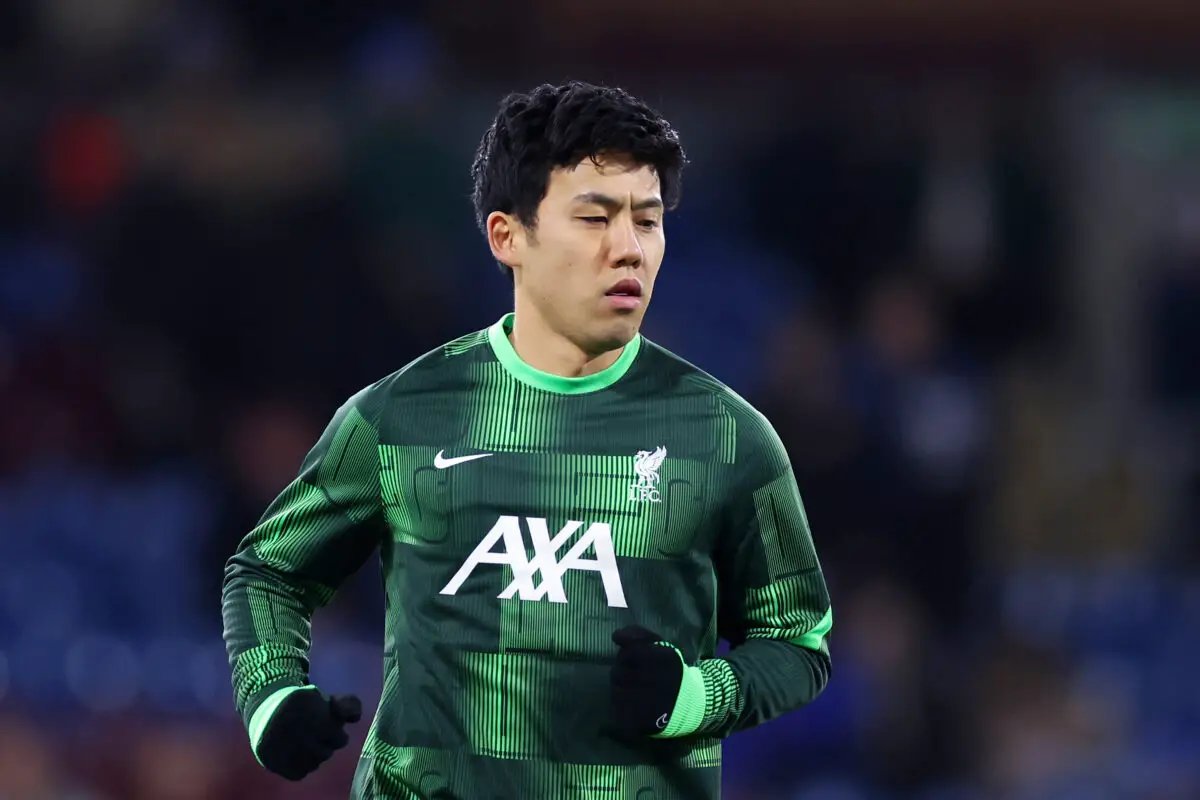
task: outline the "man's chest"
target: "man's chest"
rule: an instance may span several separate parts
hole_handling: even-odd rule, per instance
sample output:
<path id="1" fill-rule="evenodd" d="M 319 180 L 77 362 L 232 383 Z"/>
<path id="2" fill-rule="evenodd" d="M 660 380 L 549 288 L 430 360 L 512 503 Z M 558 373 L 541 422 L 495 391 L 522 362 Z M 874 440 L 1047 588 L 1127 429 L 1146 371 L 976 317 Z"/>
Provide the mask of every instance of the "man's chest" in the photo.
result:
<path id="1" fill-rule="evenodd" d="M 458 556 L 475 549 L 503 517 L 518 517 L 527 549 L 533 552 L 543 523 L 557 552 L 576 544 L 589 532 L 604 545 L 610 538 L 616 558 L 670 558 L 707 547 L 723 505 L 721 488 L 732 460 L 733 427 L 719 406 L 703 395 L 673 396 L 659 392 L 631 399 L 614 393 L 571 397 L 535 392 L 511 380 L 465 384 L 462 391 L 426 394 L 408 401 L 380 446 L 381 494 L 393 542 L 437 546 Z"/>
<path id="2" fill-rule="evenodd" d="M 604 455 L 532 449 L 524 451 L 487 450 L 455 444 L 446 447 L 381 445 L 381 496 L 393 541 L 418 546 L 436 546 L 448 556 L 460 556 L 487 544 L 495 545 L 491 552 L 521 548 L 542 558 L 563 558 L 586 543 L 589 553 L 611 548 L 614 558 L 668 559 L 709 548 L 720 512 L 720 465 L 687 458 L 673 458 L 666 444 L 659 443 L 625 454 Z"/>
<path id="3" fill-rule="evenodd" d="M 408 417 L 404 428 L 383 439 L 380 449 L 380 488 L 390 539 L 386 557 L 395 604 L 430 619 L 472 621 L 458 628 L 457 647 L 491 650 L 497 643 L 587 655 L 608 653 L 612 614 L 632 614 L 689 641 L 703 633 L 713 603 L 712 560 L 725 515 L 724 487 L 732 459 L 732 433 L 721 416 L 702 404 L 682 405 L 659 401 L 633 405 L 598 401 L 577 409 L 572 402 L 517 394 L 480 404 L 444 403 L 445 412 L 435 418 L 432 407 Z"/>

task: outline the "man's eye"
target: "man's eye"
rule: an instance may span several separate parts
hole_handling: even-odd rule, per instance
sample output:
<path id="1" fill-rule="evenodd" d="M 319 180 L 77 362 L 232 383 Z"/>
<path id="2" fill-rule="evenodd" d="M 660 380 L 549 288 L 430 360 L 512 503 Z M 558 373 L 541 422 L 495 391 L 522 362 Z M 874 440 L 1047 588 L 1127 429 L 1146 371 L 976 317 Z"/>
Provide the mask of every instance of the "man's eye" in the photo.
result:
<path id="1" fill-rule="evenodd" d="M 583 216 L 577 218 L 583 221 L 593 223 L 603 223 L 607 222 L 607 218 L 603 216 Z"/>
<path id="2" fill-rule="evenodd" d="M 655 219 L 647 219 L 639 222 L 641 226 L 649 230 L 656 229 L 659 225 L 659 221 Z"/>

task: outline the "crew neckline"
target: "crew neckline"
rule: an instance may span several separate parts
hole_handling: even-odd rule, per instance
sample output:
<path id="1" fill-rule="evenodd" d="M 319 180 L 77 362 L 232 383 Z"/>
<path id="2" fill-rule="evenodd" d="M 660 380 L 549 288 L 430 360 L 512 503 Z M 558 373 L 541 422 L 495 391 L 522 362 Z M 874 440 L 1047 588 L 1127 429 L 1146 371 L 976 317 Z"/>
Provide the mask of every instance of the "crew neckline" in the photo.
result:
<path id="1" fill-rule="evenodd" d="M 642 338 L 640 333 L 625 345 L 618 359 L 611 365 L 603 370 L 586 376 L 574 377 L 559 376 L 539 370 L 524 362 L 516 352 L 508 337 L 512 330 L 515 317 L 510 311 L 488 329 L 489 342 L 497 358 L 506 371 L 521 383 L 545 391 L 560 394 L 584 394 L 608 388 L 622 378 L 630 369 L 640 350 Z"/>

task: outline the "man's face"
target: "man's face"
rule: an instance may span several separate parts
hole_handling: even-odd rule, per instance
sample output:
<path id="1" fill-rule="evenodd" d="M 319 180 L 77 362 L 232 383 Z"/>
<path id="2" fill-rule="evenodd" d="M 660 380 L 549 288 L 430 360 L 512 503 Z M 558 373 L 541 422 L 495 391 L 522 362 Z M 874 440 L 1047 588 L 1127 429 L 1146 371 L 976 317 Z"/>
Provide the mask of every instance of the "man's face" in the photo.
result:
<path id="1" fill-rule="evenodd" d="M 551 175 L 546 194 L 538 208 L 536 228 L 519 237 L 519 265 L 515 270 L 516 290 L 526 295 L 550 325 L 588 353 L 597 354 L 623 346 L 636 335 L 650 301 L 655 280 L 664 255 L 663 206 L 658 179 L 653 169 L 619 157 L 601 159 L 598 165 L 587 158 L 575 167 L 556 169 Z"/>

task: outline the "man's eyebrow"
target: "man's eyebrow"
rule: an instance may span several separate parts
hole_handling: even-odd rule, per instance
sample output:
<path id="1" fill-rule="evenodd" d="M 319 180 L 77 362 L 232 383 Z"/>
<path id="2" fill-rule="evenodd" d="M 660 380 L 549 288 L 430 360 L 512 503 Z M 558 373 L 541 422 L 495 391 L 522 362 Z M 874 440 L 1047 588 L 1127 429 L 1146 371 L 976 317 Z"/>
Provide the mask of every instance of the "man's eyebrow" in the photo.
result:
<path id="1" fill-rule="evenodd" d="M 607 209 L 617 209 L 623 205 L 623 201 L 617 198 L 595 191 L 578 194 L 573 201 L 598 205 Z M 632 211 L 654 208 L 660 209 L 664 207 L 662 199 L 658 197 L 650 197 L 633 203 Z"/>

